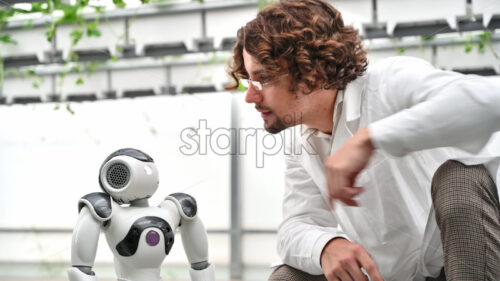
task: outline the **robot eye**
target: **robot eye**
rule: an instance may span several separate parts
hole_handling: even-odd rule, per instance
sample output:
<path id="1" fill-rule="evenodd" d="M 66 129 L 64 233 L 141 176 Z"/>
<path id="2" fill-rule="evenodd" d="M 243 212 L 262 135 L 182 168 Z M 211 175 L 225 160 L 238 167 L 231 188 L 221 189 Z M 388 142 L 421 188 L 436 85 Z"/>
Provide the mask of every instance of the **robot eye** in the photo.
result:
<path id="1" fill-rule="evenodd" d="M 112 187 L 116 189 L 120 189 L 126 186 L 130 179 L 130 172 L 129 168 L 125 165 L 121 163 L 116 163 L 111 165 L 108 169 L 106 174 L 106 178 L 108 182 L 111 186 Z"/>
<path id="2" fill-rule="evenodd" d="M 144 169 L 147 175 L 151 175 L 153 172 L 152 168 L 148 165 L 144 166 Z"/>

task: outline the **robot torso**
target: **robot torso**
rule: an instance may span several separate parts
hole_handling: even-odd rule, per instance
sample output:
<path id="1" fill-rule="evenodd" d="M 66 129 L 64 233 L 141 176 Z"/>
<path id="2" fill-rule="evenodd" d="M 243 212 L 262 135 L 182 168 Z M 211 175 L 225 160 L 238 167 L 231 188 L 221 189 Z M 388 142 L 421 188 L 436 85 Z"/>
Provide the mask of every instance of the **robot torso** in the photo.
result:
<path id="1" fill-rule="evenodd" d="M 172 213 L 168 210 L 157 207 L 123 207 L 112 200 L 113 216 L 104 227 L 104 231 L 107 242 L 114 255 L 116 273 L 119 280 L 136 281 L 156 281 L 161 280 L 160 275 L 161 265 L 165 258 L 168 254 L 174 242 L 174 236 L 181 217 L 176 213 Z"/>

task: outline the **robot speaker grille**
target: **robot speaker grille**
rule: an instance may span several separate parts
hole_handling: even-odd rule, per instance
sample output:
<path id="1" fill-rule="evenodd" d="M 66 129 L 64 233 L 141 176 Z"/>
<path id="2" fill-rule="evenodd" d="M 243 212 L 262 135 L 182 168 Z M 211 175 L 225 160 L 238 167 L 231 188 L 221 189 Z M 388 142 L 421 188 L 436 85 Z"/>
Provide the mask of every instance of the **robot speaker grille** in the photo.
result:
<path id="1" fill-rule="evenodd" d="M 111 186 L 112 187 L 116 189 L 120 189 L 124 187 L 129 181 L 130 177 L 130 172 L 128 168 L 128 167 L 123 164 L 119 163 L 117 163 L 110 166 L 107 171 L 106 178 L 108 182 Z"/>

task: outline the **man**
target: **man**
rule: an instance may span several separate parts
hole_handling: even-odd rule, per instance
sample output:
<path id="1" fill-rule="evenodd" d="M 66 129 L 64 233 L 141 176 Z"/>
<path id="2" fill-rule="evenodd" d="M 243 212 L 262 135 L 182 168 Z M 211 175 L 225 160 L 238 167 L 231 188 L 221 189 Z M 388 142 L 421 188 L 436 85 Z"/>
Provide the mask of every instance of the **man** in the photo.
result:
<path id="1" fill-rule="evenodd" d="M 344 26 L 340 12 L 322 0 L 289 0 L 266 8 L 253 20 L 239 30 L 232 63 L 229 71 L 233 78 L 247 86 L 246 101 L 255 104 L 263 119 L 265 129 L 272 134 L 296 125 L 297 136 L 286 152 L 286 188 L 283 206 L 284 219 L 278 231 L 278 252 L 285 265 L 275 270 L 269 280 L 356 280 L 396 280 L 500 280 L 500 208 L 498 191 L 500 152 L 500 127 L 500 84 L 483 78 L 438 70 L 422 60 L 405 57 L 390 58 L 369 67 L 357 32 L 351 26 Z"/>

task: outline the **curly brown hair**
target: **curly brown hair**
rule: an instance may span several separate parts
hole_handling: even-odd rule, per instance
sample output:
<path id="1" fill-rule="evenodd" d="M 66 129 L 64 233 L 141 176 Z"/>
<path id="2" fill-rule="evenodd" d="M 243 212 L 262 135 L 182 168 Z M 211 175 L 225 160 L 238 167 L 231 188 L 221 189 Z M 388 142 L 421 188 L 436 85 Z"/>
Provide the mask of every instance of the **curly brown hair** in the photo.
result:
<path id="1" fill-rule="evenodd" d="M 357 31 L 351 26 L 345 26 L 340 12 L 323 0 L 284 0 L 259 12 L 256 18 L 237 31 L 237 41 L 233 49 L 233 56 L 228 67 L 228 73 L 234 80 L 235 84 L 227 89 L 234 89 L 238 87 L 240 78 L 250 78 L 244 66 L 243 53 L 244 49 L 262 64 L 269 77 L 275 77 L 287 71 L 292 77 L 290 91 L 295 91 L 298 83 L 302 82 L 306 84 L 311 91 L 319 86 L 325 89 L 335 88 L 343 91 L 348 83 L 364 73 L 368 64 L 365 51 L 362 47 L 360 38 Z M 322 86 L 318 84 L 310 74 L 315 68 L 322 77 Z M 283 69 L 281 61 L 285 61 L 287 69 Z"/>

